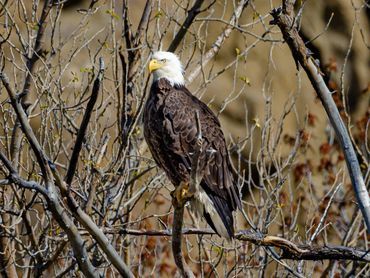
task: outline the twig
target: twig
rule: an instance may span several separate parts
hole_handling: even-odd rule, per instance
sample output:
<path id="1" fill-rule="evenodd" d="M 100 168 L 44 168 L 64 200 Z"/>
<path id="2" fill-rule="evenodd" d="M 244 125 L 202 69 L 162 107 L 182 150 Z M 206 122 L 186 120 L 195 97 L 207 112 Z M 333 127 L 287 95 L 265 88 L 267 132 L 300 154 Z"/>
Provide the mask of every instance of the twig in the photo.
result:
<path id="1" fill-rule="evenodd" d="M 69 166 L 66 175 L 65 180 L 67 185 L 71 185 L 77 166 L 79 156 L 85 136 L 88 125 L 97 99 L 105 68 L 104 62 L 102 57 L 100 57 L 99 62 L 99 71 L 94 83 L 91 96 L 86 108 L 86 110 L 78 132 L 73 151 L 71 157 Z"/>
<path id="2" fill-rule="evenodd" d="M 328 203 L 321 218 L 319 223 L 316 228 L 309 241 L 311 242 L 314 240 L 321 230 L 321 228 L 324 223 L 328 213 L 330 207 L 332 203 L 337 192 L 342 185 L 342 183 L 339 183 L 336 187 L 333 192 L 330 192 L 330 196 L 331 195 Z"/>
<path id="3" fill-rule="evenodd" d="M 299 34 L 297 29 L 294 25 L 294 11 L 292 3 L 287 0 L 283 0 L 283 8 L 274 9 L 271 13 L 274 19 L 270 24 L 278 25 L 281 30 L 284 39 L 290 47 L 293 56 L 297 64 L 299 63 L 304 69 L 321 101 L 324 107 L 337 136 L 338 140 L 343 151 L 358 204 L 366 224 L 368 233 L 370 234 L 370 199 L 364 181 L 356 154 L 347 130 L 342 120 L 338 110 L 332 98 L 331 94 L 322 77 L 318 67 L 309 55 L 309 52 Z"/>

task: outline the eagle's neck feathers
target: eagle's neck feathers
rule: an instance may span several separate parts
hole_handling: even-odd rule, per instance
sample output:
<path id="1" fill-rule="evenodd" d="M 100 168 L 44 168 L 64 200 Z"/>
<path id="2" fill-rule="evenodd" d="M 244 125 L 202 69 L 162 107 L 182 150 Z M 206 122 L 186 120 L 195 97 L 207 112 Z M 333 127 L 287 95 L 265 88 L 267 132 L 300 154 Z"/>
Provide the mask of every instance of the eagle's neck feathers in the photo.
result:
<path id="1" fill-rule="evenodd" d="M 154 72 L 154 77 L 153 75 L 154 81 L 154 82 L 158 81 L 163 78 L 167 80 L 171 85 L 172 86 L 183 86 L 185 83 L 185 81 L 182 73 L 177 71 L 171 71 L 166 72 L 162 71 L 156 71 L 158 72 Z"/>

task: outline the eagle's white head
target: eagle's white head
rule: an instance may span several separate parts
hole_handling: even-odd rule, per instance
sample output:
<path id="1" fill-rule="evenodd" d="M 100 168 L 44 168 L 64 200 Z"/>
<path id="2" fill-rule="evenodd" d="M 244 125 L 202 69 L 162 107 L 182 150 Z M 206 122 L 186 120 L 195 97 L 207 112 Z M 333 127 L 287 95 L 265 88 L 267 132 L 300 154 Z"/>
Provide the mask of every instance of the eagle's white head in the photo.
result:
<path id="1" fill-rule="evenodd" d="M 152 55 L 152 59 L 149 64 L 149 72 L 153 74 L 154 81 L 158 80 L 162 78 L 166 78 L 170 82 L 172 86 L 177 85 L 184 85 L 185 82 L 183 74 L 183 67 L 178 57 L 174 53 L 162 51 L 158 51 Z"/>

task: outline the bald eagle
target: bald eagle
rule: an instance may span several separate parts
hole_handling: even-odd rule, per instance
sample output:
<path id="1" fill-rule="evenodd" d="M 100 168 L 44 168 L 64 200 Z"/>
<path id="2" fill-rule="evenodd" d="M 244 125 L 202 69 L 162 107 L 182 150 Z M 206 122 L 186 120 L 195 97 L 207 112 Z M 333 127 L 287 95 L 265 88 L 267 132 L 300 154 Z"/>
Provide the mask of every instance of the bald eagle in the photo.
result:
<path id="1" fill-rule="evenodd" d="M 149 72 L 153 74 L 153 81 L 148 99 L 145 105 L 143 118 L 144 122 L 144 136 L 154 159 L 158 166 L 164 170 L 172 184 L 176 187 L 190 181 L 192 158 L 197 140 L 197 122 L 195 114 L 198 112 L 202 135 L 202 152 L 200 153 L 198 170 L 202 178 L 200 182 L 199 191 L 191 201 L 190 206 L 197 216 L 203 216 L 214 231 L 219 235 L 231 239 L 234 235 L 234 228 L 232 212 L 241 207 L 239 192 L 229 157 L 225 139 L 218 119 L 208 106 L 193 95 L 189 91 L 184 85 L 183 67 L 178 57 L 174 53 L 161 51 L 154 53 L 149 64 Z"/>

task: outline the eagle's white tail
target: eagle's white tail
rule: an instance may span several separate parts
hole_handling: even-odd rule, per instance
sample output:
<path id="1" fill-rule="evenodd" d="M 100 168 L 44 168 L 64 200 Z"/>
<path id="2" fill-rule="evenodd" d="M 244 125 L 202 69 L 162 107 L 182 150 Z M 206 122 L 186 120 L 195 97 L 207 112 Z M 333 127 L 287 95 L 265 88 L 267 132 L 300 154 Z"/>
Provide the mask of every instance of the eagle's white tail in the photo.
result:
<path id="1" fill-rule="evenodd" d="M 213 225 L 216 230 L 217 234 L 227 239 L 231 239 L 228 231 L 225 226 L 225 224 L 217 211 L 213 202 L 206 193 L 200 185 L 199 190 L 192 200 L 190 204 L 190 207 L 194 214 L 199 218 L 203 216 L 205 212 L 209 215 L 210 219 L 213 223 Z"/>

